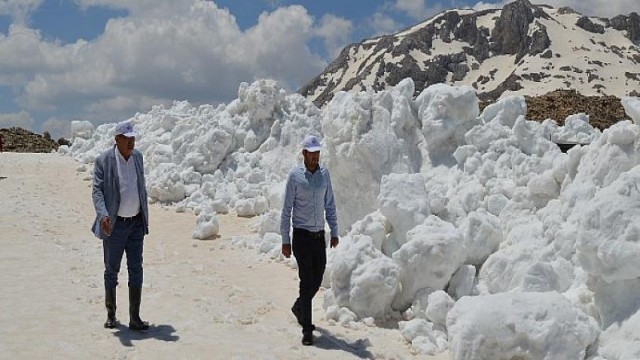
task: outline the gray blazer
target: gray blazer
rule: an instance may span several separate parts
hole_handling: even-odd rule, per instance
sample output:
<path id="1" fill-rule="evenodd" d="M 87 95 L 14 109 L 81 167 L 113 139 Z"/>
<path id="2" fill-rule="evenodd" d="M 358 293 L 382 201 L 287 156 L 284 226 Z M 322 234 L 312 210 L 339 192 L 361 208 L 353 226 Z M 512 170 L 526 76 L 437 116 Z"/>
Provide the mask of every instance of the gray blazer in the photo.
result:
<path id="1" fill-rule="evenodd" d="M 93 204 L 96 211 L 96 217 L 92 227 L 93 233 L 98 237 L 104 240 L 109 239 L 107 235 L 102 233 L 100 227 L 100 219 L 105 216 L 109 216 L 113 225 L 115 225 L 117 214 L 120 204 L 119 180 L 114 146 L 100 155 L 96 160 L 94 166 L 92 193 Z M 143 217 L 144 227 L 144 233 L 148 235 L 148 216 L 147 193 L 144 175 L 143 156 L 139 151 L 134 149 L 132 154 L 136 170 L 139 196 L 140 196 L 140 206 Z"/>

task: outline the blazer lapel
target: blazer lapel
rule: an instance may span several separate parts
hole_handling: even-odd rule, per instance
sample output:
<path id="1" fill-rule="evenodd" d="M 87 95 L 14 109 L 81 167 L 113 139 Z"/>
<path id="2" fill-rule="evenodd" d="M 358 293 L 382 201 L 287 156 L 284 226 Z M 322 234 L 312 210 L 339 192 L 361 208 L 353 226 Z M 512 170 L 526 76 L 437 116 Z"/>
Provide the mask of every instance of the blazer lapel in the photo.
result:
<path id="1" fill-rule="evenodd" d="M 116 150 L 114 145 L 114 149 L 110 152 L 110 156 L 107 158 L 109 163 L 109 168 L 113 179 L 113 183 L 114 187 L 112 196 L 113 195 L 118 205 L 120 202 L 120 188 L 118 170 L 117 165 L 117 161 L 115 152 Z"/>

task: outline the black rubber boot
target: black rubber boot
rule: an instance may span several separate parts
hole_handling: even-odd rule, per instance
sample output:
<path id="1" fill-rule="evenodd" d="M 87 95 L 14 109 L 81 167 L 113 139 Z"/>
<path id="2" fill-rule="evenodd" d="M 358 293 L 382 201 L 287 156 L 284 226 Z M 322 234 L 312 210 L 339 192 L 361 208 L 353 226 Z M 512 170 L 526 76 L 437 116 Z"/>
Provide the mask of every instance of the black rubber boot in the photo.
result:
<path id="1" fill-rule="evenodd" d="M 132 330 L 142 331 L 150 329 L 148 322 L 142 321 L 139 315 L 141 300 L 141 288 L 129 288 L 129 313 L 130 317 L 129 328 Z"/>
<path id="2" fill-rule="evenodd" d="M 117 327 L 118 323 L 116 316 L 116 288 L 105 288 L 105 304 L 107 311 L 108 316 L 106 321 L 103 327 L 111 329 Z"/>

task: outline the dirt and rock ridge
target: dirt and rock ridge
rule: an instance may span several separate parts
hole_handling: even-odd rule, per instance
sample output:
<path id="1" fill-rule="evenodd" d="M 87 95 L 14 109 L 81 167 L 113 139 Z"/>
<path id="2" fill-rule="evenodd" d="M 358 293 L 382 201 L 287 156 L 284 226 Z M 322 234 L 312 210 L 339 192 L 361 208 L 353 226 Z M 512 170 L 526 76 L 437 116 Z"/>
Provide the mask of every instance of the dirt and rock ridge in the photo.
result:
<path id="1" fill-rule="evenodd" d="M 586 113 L 589 117 L 589 124 L 596 128 L 603 130 L 618 122 L 618 121 L 631 118 L 625 112 L 620 99 L 614 96 L 584 96 L 573 90 L 557 90 L 541 96 L 537 96 L 533 97 L 525 96 L 527 107 L 527 112 L 526 119 L 531 120 L 542 121 L 549 118 L 555 120 L 558 124 L 562 126 L 567 116 L 579 113 Z"/>
<path id="2" fill-rule="evenodd" d="M 19 127 L 12 127 L 0 129 L 0 136 L 2 136 L 2 151 L 9 152 L 32 153 L 48 153 L 52 151 L 56 151 L 60 145 L 69 144 L 68 140 L 61 138 L 56 141 L 52 139 L 48 132 L 45 132 L 41 135 L 32 132 Z"/>

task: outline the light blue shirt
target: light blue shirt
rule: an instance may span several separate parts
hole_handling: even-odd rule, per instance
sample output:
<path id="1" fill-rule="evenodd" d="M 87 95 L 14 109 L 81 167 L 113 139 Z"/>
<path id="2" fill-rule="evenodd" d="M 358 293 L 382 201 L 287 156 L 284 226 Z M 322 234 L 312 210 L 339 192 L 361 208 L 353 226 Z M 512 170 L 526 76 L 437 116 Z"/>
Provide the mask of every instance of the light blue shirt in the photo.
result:
<path id="1" fill-rule="evenodd" d="M 303 164 L 292 170 L 288 176 L 285 193 L 284 204 L 281 215 L 281 223 L 280 227 L 283 244 L 290 244 L 290 232 L 291 220 L 293 220 L 293 227 L 307 230 L 313 232 L 324 230 L 325 224 L 325 213 L 332 237 L 338 237 L 338 229 L 336 209 L 329 171 L 321 166 L 314 172 L 309 172 Z"/>

